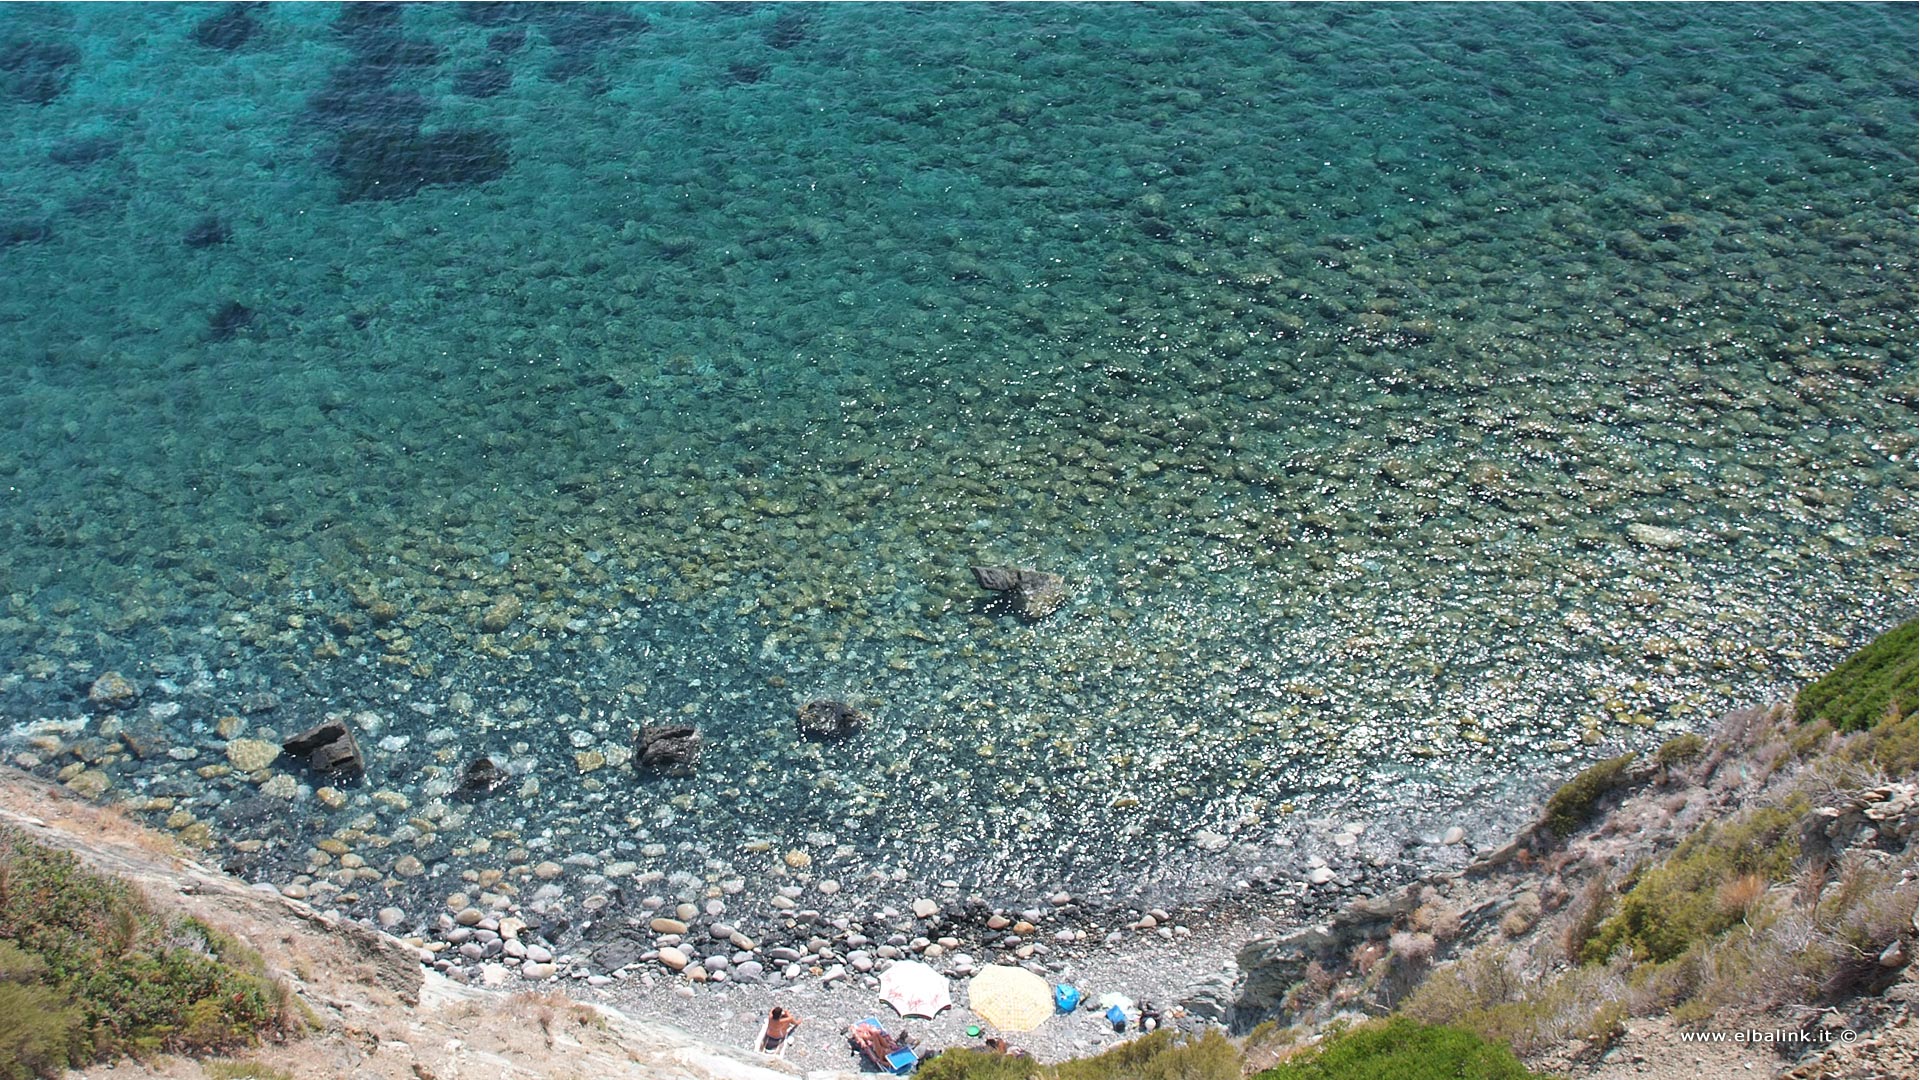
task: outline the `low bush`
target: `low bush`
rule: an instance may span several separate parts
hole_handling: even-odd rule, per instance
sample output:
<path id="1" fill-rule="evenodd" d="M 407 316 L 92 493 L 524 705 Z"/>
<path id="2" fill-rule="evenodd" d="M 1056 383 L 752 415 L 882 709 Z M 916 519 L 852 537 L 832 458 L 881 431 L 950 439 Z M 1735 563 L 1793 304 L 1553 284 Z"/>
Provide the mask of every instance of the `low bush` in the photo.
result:
<path id="1" fill-rule="evenodd" d="M 1564 921 L 1560 936 L 1561 956 L 1568 961 L 1575 961 L 1612 910 L 1613 895 L 1603 874 L 1597 873 L 1588 880 L 1574 900 Z"/>
<path id="2" fill-rule="evenodd" d="M 1910 619 L 1882 635 L 1799 693 L 1795 715 L 1804 723 L 1823 721 L 1840 732 L 1865 731 L 1886 719 L 1901 720 L 1915 717 L 1920 711 L 1920 623 Z"/>
<path id="3" fill-rule="evenodd" d="M 84 1060 L 92 1047 L 86 1031 L 85 1018 L 69 996 L 53 987 L 0 980 L 0 1080 L 27 1080 L 32 1077 L 60 1075 L 70 1062 Z"/>
<path id="4" fill-rule="evenodd" d="M 1539 1076 L 1523 1067 L 1511 1049 L 1459 1028 L 1426 1025 L 1403 1016 L 1372 1022 L 1329 1035 L 1319 1046 L 1258 1074 L 1256 1080 L 1461 1080 L 1526 1080 Z"/>
<path id="5" fill-rule="evenodd" d="M 1719 933 L 1740 920 L 1745 907 L 1729 908 L 1721 889 L 1750 874 L 1768 885 L 1788 878 L 1799 850 L 1798 822 L 1803 806 L 1774 806 L 1752 810 L 1721 826 L 1707 824 L 1683 841 L 1663 863 L 1641 874 L 1610 916 L 1582 946 L 1579 959 L 1589 964 L 1603 961 L 1619 950 L 1628 950 L 1636 960 L 1660 963 L 1679 956 L 1695 943 Z M 1758 883 L 1749 882 L 1734 889 L 1757 896 Z"/>
<path id="6" fill-rule="evenodd" d="M 1866 731 L 1845 735 L 1834 749 L 1835 756 L 1842 760 L 1872 769 L 1885 776 L 1895 778 L 1910 777 L 1920 770 L 1920 718 L 1912 714 L 1898 716 L 1890 712 Z"/>
<path id="7" fill-rule="evenodd" d="M 1251 1072 L 1259 1072 L 1279 1063 L 1299 1041 L 1305 1030 L 1297 1025 L 1288 1025 L 1279 1020 L 1269 1020 L 1255 1027 L 1242 1041 L 1241 1049 L 1245 1069 Z"/>
<path id="8" fill-rule="evenodd" d="M 1629 754 L 1603 761 L 1589 767 L 1559 789 L 1548 799 L 1544 814 L 1544 822 L 1555 837 L 1563 839 L 1570 836 L 1590 819 L 1599 801 L 1625 785 L 1634 756 Z"/>
<path id="9" fill-rule="evenodd" d="M 1210 1029 L 1200 1036 L 1163 1030 L 1127 1042 L 1092 1057 L 1064 1062 L 1052 1069 L 1048 1080 L 1241 1080 L 1242 1062 L 1238 1049 L 1219 1031 Z"/>
<path id="10" fill-rule="evenodd" d="M 1903 970 L 1879 964 L 1880 953 L 1900 941 L 1911 955 L 1915 944 L 1913 916 L 1920 894 L 1897 860 L 1874 852 L 1850 852 L 1831 881 L 1822 874 L 1808 884 L 1820 897 L 1813 905 L 1788 890 L 1776 890 L 1755 902 L 1743 921 L 1716 939 L 1698 942 L 1674 960 L 1649 967 L 1639 981 L 1640 1006 L 1648 1011 L 1670 1006 L 1675 1022 L 1694 1025 L 1724 1011 L 1748 1018 L 1782 1006 L 1804 1006 L 1843 1001 L 1854 995 L 1878 993 Z"/>
<path id="11" fill-rule="evenodd" d="M 0 995 L 0 1060 L 19 1062 L 0 1077 L 53 1076 L 66 1067 L 121 1054 L 145 1055 L 165 1051 L 197 1052 L 249 1044 L 262 1035 L 292 1029 L 287 992 L 267 978 L 258 955 L 198 920 L 164 918 L 127 885 L 86 869 L 71 854 L 35 843 L 15 830 L 0 828 Z"/>
<path id="12" fill-rule="evenodd" d="M 1129 1041 L 1097 1055 L 1046 1066 L 1024 1057 L 959 1048 L 945 1050 L 927 1060 L 915 1074 L 923 1080 L 1240 1080 L 1243 1074 L 1241 1053 L 1224 1035 L 1212 1029 L 1199 1036 L 1162 1030 Z"/>
<path id="13" fill-rule="evenodd" d="M 1029 1058 L 989 1052 L 963 1047 L 944 1049 L 925 1061 L 914 1074 L 922 1080 L 1029 1080 L 1030 1076 L 1041 1075 L 1042 1067 Z"/>
<path id="14" fill-rule="evenodd" d="M 1592 967 L 1531 974 L 1515 969 L 1512 956 L 1497 946 L 1485 946 L 1435 970 L 1402 1004 L 1401 1014 L 1423 1023 L 1456 1027 L 1528 1055 L 1573 1039 L 1604 1042 L 1617 1035 L 1626 1012 L 1627 987 L 1620 973 L 1612 967 Z"/>
<path id="15" fill-rule="evenodd" d="M 1698 757 L 1705 747 L 1705 740 L 1698 734 L 1689 733 L 1678 736 L 1663 743 L 1655 752 L 1655 761 L 1663 769 L 1669 771 Z"/>

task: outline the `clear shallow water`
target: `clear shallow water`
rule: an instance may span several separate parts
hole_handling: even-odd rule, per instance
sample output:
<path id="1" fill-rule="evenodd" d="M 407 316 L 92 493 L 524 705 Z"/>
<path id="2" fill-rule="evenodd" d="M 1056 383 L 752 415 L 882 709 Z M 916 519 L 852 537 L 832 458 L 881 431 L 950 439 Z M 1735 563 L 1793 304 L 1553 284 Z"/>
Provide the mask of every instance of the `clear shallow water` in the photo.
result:
<path id="1" fill-rule="evenodd" d="M 13 751 L 47 774 L 88 763 L 128 798 L 171 798 L 278 881 L 306 869 L 311 844 L 347 829 L 376 869 L 418 849 L 433 890 L 508 856 L 591 855 L 663 891 L 783 872 L 782 852 L 803 849 L 854 896 L 939 882 L 1013 896 L 1052 886 L 1206 894 L 1259 865 L 1297 872 L 1338 821 L 1377 823 L 1377 859 L 1459 820 L 1495 823 L 1585 759 L 1702 726 L 1721 708 L 1775 697 L 1913 608 L 1915 13 L 1900 7 L 669 7 L 534 9 L 453 5 L 404 9 L 0 7 L 0 341 L 5 342 L 0 644 Z M 226 761 L 219 720 L 260 697 L 245 734 L 278 738 L 334 710 L 367 713 L 373 772 L 345 808 L 203 768 Z M 1068 576 L 1069 605 L 1034 625 L 985 603 L 966 568 L 976 561 L 1042 566 Z M 637 781 L 618 758 L 638 723 L 696 722 L 709 742 L 696 779 Z M 792 710 L 822 693 L 866 702 L 875 723 L 849 744 L 802 743 Z M 443 801 L 460 763 L 492 751 L 538 787 L 472 806 Z M 142 700 L 111 723 L 84 708 L 86 686 L 112 668 L 141 684 Z M 130 756 L 113 727 L 178 752 Z M 484 621 L 508 596 L 519 608 L 497 634 Z"/>

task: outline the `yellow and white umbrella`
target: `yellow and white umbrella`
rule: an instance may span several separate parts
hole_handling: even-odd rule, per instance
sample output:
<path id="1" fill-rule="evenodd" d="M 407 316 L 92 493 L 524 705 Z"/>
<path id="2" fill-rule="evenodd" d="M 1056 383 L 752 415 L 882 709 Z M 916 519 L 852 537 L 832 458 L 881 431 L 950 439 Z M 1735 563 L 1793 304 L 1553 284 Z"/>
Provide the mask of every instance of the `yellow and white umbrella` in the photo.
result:
<path id="1" fill-rule="evenodd" d="M 1032 1031 L 1054 1013 L 1055 1006 L 1049 986 L 1042 978 L 1024 969 L 997 964 L 982 971 L 969 982 L 969 1006 L 972 1011 L 994 1027 L 1007 1031 Z"/>

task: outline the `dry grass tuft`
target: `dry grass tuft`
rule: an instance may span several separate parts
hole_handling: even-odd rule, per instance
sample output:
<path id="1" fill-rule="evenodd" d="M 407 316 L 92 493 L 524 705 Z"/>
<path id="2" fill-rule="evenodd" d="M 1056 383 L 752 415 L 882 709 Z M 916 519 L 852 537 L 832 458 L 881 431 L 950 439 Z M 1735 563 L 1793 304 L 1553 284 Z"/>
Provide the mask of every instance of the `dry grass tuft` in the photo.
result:
<path id="1" fill-rule="evenodd" d="M 1459 912 L 1440 901 L 1436 900 L 1422 905 L 1414 911 L 1411 917 L 1411 924 L 1414 930 L 1431 934 L 1435 940 L 1443 943 L 1457 939 L 1462 929 L 1462 918 Z"/>
<path id="2" fill-rule="evenodd" d="M 1768 891 L 1769 883 L 1763 875 L 1756 873 L 1747 873 L 1723 882 L 1718 891 L 1718 904 L 1723 917 L 1733 921 L 1743 919 L 1753 907 Z"/>
<path id="3" fill-rule="evenodd" d="M 558 990 L 543 991 L 521 991 L 511 996 L 506 1003 L 506 1010 L 509 1015 L 534 1022 L 541 1030 L 549 1046 L 553 1045 L 557 1032 L 570 1026 L 589 1027 L 605 1026 L 604 1017 L 593 1007 L 576 1002 Z"/>

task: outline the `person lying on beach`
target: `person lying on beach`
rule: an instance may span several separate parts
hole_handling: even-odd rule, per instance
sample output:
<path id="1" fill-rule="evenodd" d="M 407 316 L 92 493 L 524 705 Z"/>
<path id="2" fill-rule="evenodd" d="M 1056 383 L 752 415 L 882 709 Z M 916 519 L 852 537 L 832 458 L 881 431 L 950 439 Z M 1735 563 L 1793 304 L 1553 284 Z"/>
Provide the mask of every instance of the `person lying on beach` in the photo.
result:
<path id="1" fill-rule="evenodd" d="M 877 1068 L 884 1070 L 890 1070 L 888 1059 L 891 1054 L 906 1047 L 904 1042 L 896 1039 L 871 1023 L 861 1022 L 853 1026 L 848 1032 L 853 1048 Z"/>

